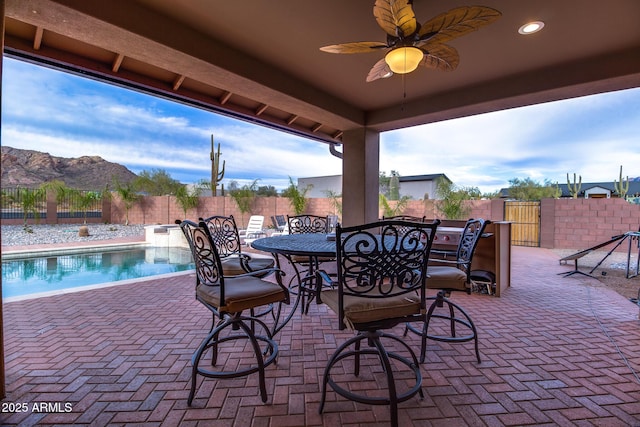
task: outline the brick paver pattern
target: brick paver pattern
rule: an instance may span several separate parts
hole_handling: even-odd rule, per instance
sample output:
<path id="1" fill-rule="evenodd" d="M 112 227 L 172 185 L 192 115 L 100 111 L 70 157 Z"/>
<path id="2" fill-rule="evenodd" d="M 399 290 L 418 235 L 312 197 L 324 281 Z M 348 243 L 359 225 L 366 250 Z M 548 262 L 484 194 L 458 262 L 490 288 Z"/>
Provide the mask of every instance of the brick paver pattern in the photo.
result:
<path id="1" fill-rule="evenodd" d="M 256 376 L 228 380 L 198 379 L 198 389 L 192 408 L 187 407 L 192 353 L 209 330 L 212 315 L 194 299 L 194 275 L 188 274 L 75 293 L 4 304 L 5 362 L 8 395 L 2 402 L 1 425 L 30 425 L 265 426 L 386 426 L 389 422 L 389 407 L 357 404 L 328 391 L 324 414 L 318 414 L 320 395 L 319 381 L 329 355 L 353 332 L 337 330 L 336 315 L 324 306 L 313 304 L 307 316 L 296 313 L 291 323 L 277 336 L 280 348 L 277 364 L 267 367 L 268 403 L 261 403 Z M 418 396 L 400 404 L 399 423 L 403 426 L 494 426 L 555 425 L 640 426 L 640 330 L 638 307 L 593 279 L 576 275 L 568 278 L 556 275 L 570 267 L 559 265 L 556 255 L 544 249 L 514 247 L 511 286 L 501 298 L 458 293 L 451 296 L 474 318 L 479 332 L 482 363 L 476 363 L 472 343 L 450 344 L 429 342 L 426 362 L 422 365 L 424 400 Z M 341 379 L 354 388 L 379 394 L 384 382 L 375 362 L 355 379 L 346 361 Z M 242 362 L 244 346 L 238 343 L 221 354 L 228 367 Z M 406 338 L 419 351 L 419 339 L 411 334 Z M 402 326 L 393 331 L 402 335 Z"/>

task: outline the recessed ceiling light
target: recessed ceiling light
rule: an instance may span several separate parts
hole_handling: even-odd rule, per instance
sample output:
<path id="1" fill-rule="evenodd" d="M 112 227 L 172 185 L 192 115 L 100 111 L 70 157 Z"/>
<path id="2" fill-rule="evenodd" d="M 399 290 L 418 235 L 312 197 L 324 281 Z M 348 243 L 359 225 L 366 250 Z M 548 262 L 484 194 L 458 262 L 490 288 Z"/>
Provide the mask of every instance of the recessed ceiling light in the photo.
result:
<path id="1" fill-rule="evenodd" d="M 526 35 L 538 32 L 539 31 L 545 26 L 544 22 L 540 21 L 534 21 L 525 24 L 519 28 L 518 32 L 521 34 Z"/>

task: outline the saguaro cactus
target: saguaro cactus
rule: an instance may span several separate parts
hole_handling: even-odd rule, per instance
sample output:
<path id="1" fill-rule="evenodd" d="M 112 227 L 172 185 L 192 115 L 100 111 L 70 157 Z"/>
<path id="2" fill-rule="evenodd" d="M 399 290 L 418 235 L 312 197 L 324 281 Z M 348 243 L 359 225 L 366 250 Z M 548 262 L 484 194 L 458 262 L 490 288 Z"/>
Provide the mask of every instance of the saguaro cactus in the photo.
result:
<path id="1" fill-rule="evenodd" d="M 214 153 L 214 138 L 211 134 L 211 147 L 210 158 L 212 162 L 211 179 L 211 189 L 213 193 L 213 196 L 217 196 L 217 191 L 218 183 L 223 179 L 225 171 L 225 161 L 222 162 L 222 168 L 220 171 L 220 158 L 221 154 L 220 149 L 220 143 L 218 143 L 217 152 L 218 153 Z M 224 187 L 222 187 L 223 191 L 224 193 Z"/>
<path id="2" fill-rule="evenodd" d="M 622 165 L 620 166 L 619 181 L 614 180 L 614 186 L 615 190 L 621 198 L 626 198 L 626 195 L 629 189 L 629 179 L 627 175 L 626 179 L 626 183 L 623 182 L 622 173 Z"/>
<path id="3" fill-rule="evenodd" d="M 580 174 L 578 183 L 576 183 L 576 173 L 573 174 L 573 183 L 572 185 L 569 179 L 569 175 L 567 172 L 567 184 L 569 192 L 573 198 L 577 198 L 580 192 L 581 186 L 581 181 L 582 181 L 581 176 Z"/>
<path id="4" fill-rule="evenodd" d="M 389 185 L 389 200 L 399 200 L 400 198 L 399 183 L 399 176 L 397 172 L 393 171 L 392 170 Z"/>

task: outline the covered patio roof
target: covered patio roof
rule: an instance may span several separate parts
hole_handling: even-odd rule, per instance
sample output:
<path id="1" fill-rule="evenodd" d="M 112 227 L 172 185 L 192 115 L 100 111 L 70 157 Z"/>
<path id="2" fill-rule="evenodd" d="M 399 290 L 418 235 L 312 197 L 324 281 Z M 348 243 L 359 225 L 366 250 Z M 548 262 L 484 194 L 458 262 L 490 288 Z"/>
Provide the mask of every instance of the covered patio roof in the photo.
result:
<path id="1" fill-rule="evenodd" d="M 484 0 L 478 3 L 499 10 L 503 17 L 488 26 L 448 42 L 460 52 L 460 66 L 453 72 L 441 72 L 422 68 L 403 77 L 399 75 L 366 83 L 365 76 L 383 52 L 349 55 L 335 55 L 319 51 L 320 46 L 355 41 L 385 41 L 385 35 L 372 14 L 373 1 L 351 1 L 247 0 L 241 1 L 112 0 L 108 2 L 79 0 L 5 0 L 5 54 L 120 84 L 300 134 L 316 140 L 340 143 L 345 130 L 363 128 L 380 132 L 480 113 L 640 86 L 640 3 L 635 0 L 579 0 L 519 2 L 508 0 Z M 416 0 L 412 6 L 420 23 L 452 8 L 471 4 L 466 0 L 438 2 Z M 533 19 L 546 22 L 543 31 L 523 37 L 517 28 Z"/>

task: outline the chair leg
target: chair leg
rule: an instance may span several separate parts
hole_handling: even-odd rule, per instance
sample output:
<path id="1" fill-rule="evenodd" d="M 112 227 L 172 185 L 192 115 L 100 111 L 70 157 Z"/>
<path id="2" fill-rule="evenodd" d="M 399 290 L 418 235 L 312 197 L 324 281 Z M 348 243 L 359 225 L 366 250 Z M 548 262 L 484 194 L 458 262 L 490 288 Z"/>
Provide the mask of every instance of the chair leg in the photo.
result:
<path id="1" fill-rule="evenodd" d="M 255 326 L 253 320 L 251 323 L 251 327 L 248 327 L 244 321 L 238 321 L 240 326 L 248 336 L 252 345 L 256 358 L 258 365 L 259 384 L 262 402 L 265 403 L 267 400 L 267 394 L 265 376 L 265 366 L 263 357 L 263 353 L 255 337 Z"/>
<path id="2" fill-rule="evenodd" d="M 418 361 L 411 347 L 398 337 L 378 331 L 361 331 L 355 337 L 351 338 L 341 345 L 330 358 L 324 371 L 322 387 L 322 395 L 319 409 L 319 413 L 323 412 L 326 399 L 327 384 L 338 394 L 350 400 L 362 403 L 390 406 L 391 426 L 398 427 L 398 404 L 418 394 L 423 398 L 422 385 L 422 376 Z M 388 397 L 382 398 L 376 398 L 354 393 L 340 386 L 332 379 L 330 374 L 333 366 L 341 360 L 353 356 L 358 367 L 355 371 L 359 373 L 359 357 L 364 354 L 376 355 L 379 359 L 387 378 L 388 390 Z M 391 359 L 395 359 L 411 369 L 415 377 L 415 385 L 402 394 L 398 394 Z M 381 338 L 391 339 L 402 345 L 411 356 L 410 359 L 393 352 L 388 352 L 382 343 Z M 367 348 L 361 349 L 362 340 L 367 340 Z M 354 344 L 354 350 L 346 350 Z"/>
<path id="3" fill-rule="evenodd" d="M 459 342 L 474 341 L 475 352 L 477 361 L 480 365 L 481 361 L 479 352 L 478 335 L 476 327 L 471 318 L 464 309 L 444 296 L 444 292 L 440 291 L 435 297 L 427 298 L 433 301 L 426 314 L 423 322 L 422 329 L 407 323 L 405 327 L 404 337 L 410 331 L 421 336 L 420 363 L 425 363 L 426 355 L 427 340 L 429 339 L 437 341 L 455 343 Z M 436 335 L 432 335 L 428 333 L 430 324 L 432 319 L 442 319 L 448 322 L 450 332 L 450 336 Z M 466 335 L 458 336 L 459 332 L 456 327 L 461 325 L 470 332 Z M 438 308 L 443 308 L 446 304 L 447 315 L 434 312 Z"/>
<path id="4" fill-rule="evenodd" d="M 396 386 L 389 356 L 378 337 L 377 337 L 372 340 L 378 351 L 383 369 L 386 374 L 389 397 L 391 424 L 392 427 L 398 427 L 398 399 Z"/>
<path id="5" fill-rule="evenodd" d="M 190 393 L 187 402 L 190 407 L 196 392 L 197 375 L 199 374 L 205 377 L 218 379 L 242 377 L 257 372 L 259 376 L 259 385 L 262 402 L 267 402 L 267 395 L 265 375 L 265 367 L 275 362 L 278 354 L 278 346 L 266 324 L 259 319 L 241 316 L 240 314 L 226 316 L 207 336 L 202 342 L 192 357 L 192 373 Z M 256 361 L 256 365 L 235 371 L 213 371 L 200 368 L 200 362 L 206 350 L 210 348 L 216 355 L 217 360 L 217 348 L 221 343 L 238 339 L 248 339 L 251 344 Z M 233 330 L 241 330 L 243 334 L 231 334 L 220 337 L 221 332 L 226 328 Z M 256 325 L 263 329 L 265 336 L 255 334 Z M 266 347 L 263 352 L 259 342 L 265 343 Z"/>
<path id="6" fill-rule="evenodd" d="M 199 371 L 199 364 L 203 354 L 210 345 L 211 340 L 216 340 L 220 330 L 229 325 L 222 322 L 210 331 L 210 332 L 200 345 L 192 357 L 192 373 L 190 393 L 187 402 L 189 407 L 191 406 L 195 393 L 196 389 L 197 375 Z M 215 364 L 212 356 L 212 366 Z M 212 351 L 217 347 L 214 344 Z"/>
<path id="7" fill-rule="evenodd" d="M 222 319 L 217 322 L 215 329 L 214 330 L 213 326 L 210 332 L 212 332 L 217 329 L 217 332 L 213 334 L 212 339 L 212 343 L 217 343 L 219 340 L 219 331 L 223 329 L 224 328 L 219 328 L 225 321 L 226 320 Z M 212 355 L 211 356 L 211 366 L 215 366 L 217 364 L 218 350 L 218 346 L 215 344 L 211 346 Z"/>
<path id="8" fill-rule="evenodd" d="M 323 380 L 321 393 L 322 395 L 319 410 L 320 415 L 323 411 L 325 402 L 326 392 L 327 385 L 329 381 L 329 376 L 331 368 L 340 358 L 339 357 L 343 351 L 353 343 L 357 343 L 356 348 L 358 349 L 355 351 L 359 351 L 359 342 L 367 337 L 365 337 L 359 334 L 351 338 L 337 348 L 336 350 L 328 361 L 323 376 Z"/>

